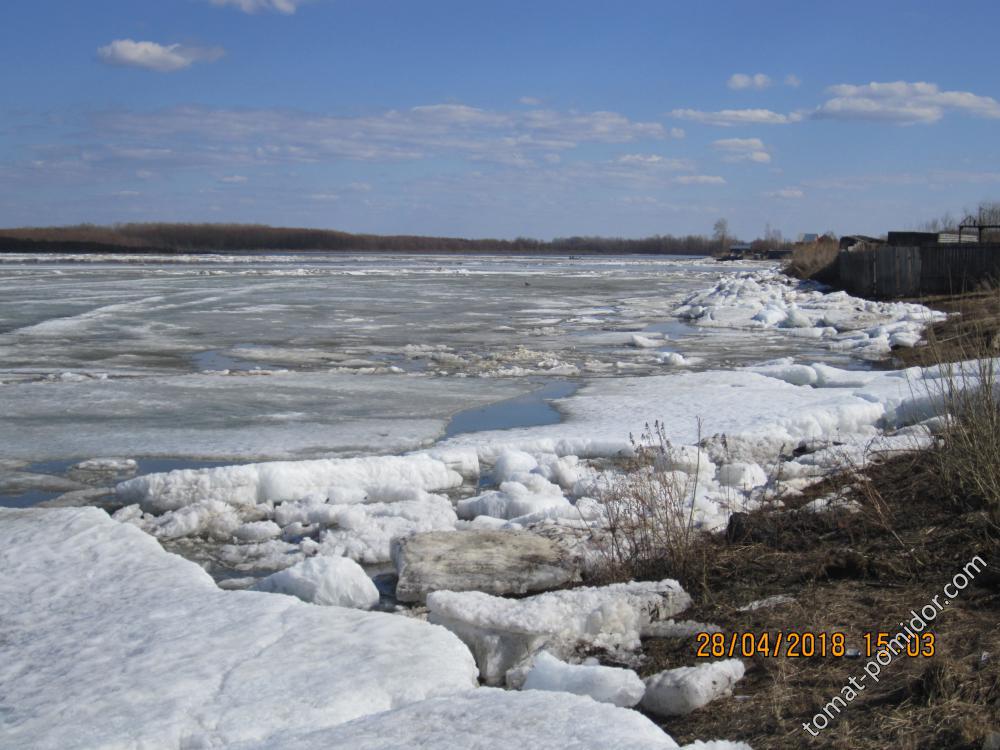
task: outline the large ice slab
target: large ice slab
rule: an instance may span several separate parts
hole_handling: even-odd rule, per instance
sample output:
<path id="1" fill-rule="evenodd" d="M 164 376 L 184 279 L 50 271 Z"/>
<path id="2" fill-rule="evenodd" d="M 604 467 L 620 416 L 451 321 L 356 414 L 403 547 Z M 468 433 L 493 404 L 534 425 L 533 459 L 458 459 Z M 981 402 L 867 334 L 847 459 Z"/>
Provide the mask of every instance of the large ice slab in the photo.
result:
<path id="1" fill-rule="evenodd" d="M 426 748 L 430 750 L 485 750 L 515 748 L 527 750 L 670 750 L 678 747 L 671 737 L 641 714 L 571 694 L 539 691 L 511 692 L 488 688 L 481 688 L 469 694 L 429 700 L 400 709 L 354 721 L 331 730 L 309 733 L 299 732 L 275 738 L 270 744 L 242 743 L 231 750 L 399 750 L 403 748 Z"/>
<path id="2" fill-rule="evenodd" d="M 3 745 L 22 748 L 59 748 L 151 747 L 164 748 L 220 747 L 247 741 L 267 748 L 291 730 L 325 729 L 368 714 L 392 710 L 423 699 L 463 692 L 475 687 L 477 670 L 466 647 L 447 630 L 401 616 L 306 604 L 292 597 L 256 592 L 221 592 L 196 564 L 164 552 L 154 538 L 93 508 L 79 509 L 0 511 L 0 621 L 4 622 L 0 650 L 0 682 L 3 686 Z"/>
<path id="3" fill-rule="evenodd" d="M 310 603 L 320 605 L 371 609 L 379 600 L 379 592 L 373 581 L 358 564 L 349 558 L 315 556 L 304 560 L 286 569 L 265 577 L 255 584 L 254 590 L 290 595 Z"/>
<path id="4" fill-rule="evenodd" d="M 441 590 L 460 591 L 481 591 L 492 594 L 524 594 L 548 590 L 580 580 L 581 562 L 564 546 L 553 540 L 533 533 L 511 530 L 464 530 L 452 532 L 430 532 L 397 539 L 391 552 L 398 576 L 396 598 L 404 602 L 423 601 L 430 592 Z"/>
<path id="5" fill-rule="evenodd" d="M 600 587 L 587 587 L 544 593 L 522 599 L 507 599 L 478 592 L 433 592 L 427 598 L 430 621 L 443 625 L 457 634 L 472 650 L 484 681 L 498 685 L 505 679 L 507 671 L 544 645 L 559 649 L 571 649 L 580 644 L 612 649 L 633 649 L 638 647 L 643 630 L 652 622 L 670 618 L 686 609 L 692 600 L 676 581 L 665 580 L 658 582 L 633 582 Z"/>
<path id="6" fill-rule="evenodd" d="M 666 670 L 646 678 L 646 690 L 641 706 L 652 713 L 664 716 L 684 715 L 704 706 L 714 700 L 731 694 L 734 684 L 744 676 L 745 668 L 739 659 L 728 659 L 692 666 Z"/>
<path id="7" fill-rule="evenodd" d="M 187 469 L 143 476 L 119 484 L 115 491 L 124 502 L 139 503 L 147 512 L 161 512 L 176 509 L 203 499 L 219 500 L 236 505 L 253 505 L 267 501 L 295 500 L 316 495 L 335 498 L 346 490 L 360 490 L 362 499 L 371 492 L 380 498 L 393 491 L 417 489 L 431 491 L 462 485 L 462 476 L 444 462 L 423 454 L 403 457 L 394 456 L 271 462 L 192 470 Z"/>
<path id="8" fill-rule="evenodd" d="M 442 434 L 452 414 L 515 396 L 527 389 L 499 379 L 451 379 L 446 388 L 435 379 L 413 374 L 387 374 L 378 376 L 324 372 L 202 373 L 166 375 L 127 370 L 69 379 L 3 382 L 5 373 L 0 368 L 0 412 L 9 418 L 0 422 L 0 441 L 7 454 L 35 461 L 100 455 L 151 456 L 181 456 L 234 461 L 308 458 L 361 452 L 400 452 L 425 447 Z M 62 351 L 62 342 L 45 344 Z M 5 353 L 0 333 L 0 357 Z"/>
<path id="9" fill-rule="evenodd" d="M 645 684 L 633 670 L 592 664 L 568 664 L 543 651 L 536 656 L 526 676 L 522 690 L 550 690 L 590 696 L 597 701 L 623 707 L 634 707 L 642 698 L 645 691 Z"/>

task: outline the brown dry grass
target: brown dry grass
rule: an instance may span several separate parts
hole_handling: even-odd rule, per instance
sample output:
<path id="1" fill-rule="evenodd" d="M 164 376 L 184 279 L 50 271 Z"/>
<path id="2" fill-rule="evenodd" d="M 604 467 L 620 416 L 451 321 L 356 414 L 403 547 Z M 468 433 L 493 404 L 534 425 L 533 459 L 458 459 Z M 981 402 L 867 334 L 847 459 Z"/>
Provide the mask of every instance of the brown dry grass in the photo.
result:
<path id="1" fill-rule="evenodd" d="M 646 425 L 639 438 L 630 435 L 633 456 L 623 461 L 607 482 L 594 488 L 594 493 L 604 505 L 608 521 L 608 526 L 594 537 L 603 560 L 600 572 L 594 574 L 594 583 L 635 580 L 674 578 L 689 587 L 702 577 L 705 565 L 703 536 L 694 525 L 693 499 L 699 478 L 697 467 L 693 475 L 669 471 L 677 457 L 675 448 L 667 438 L 664 425 L 657 421 Z"/>
<path id="2" fill-rule="evenodd" d="M 862 505 L 860 513 L 759 510 L 748 515 L 744 540 L 730 544 L 721 533 L 706 540 L 711 546 L 705 589 L 686 618 L 719 624 L 727 632 L 799 631 L 848 633 L 848 646 L 861 648 L 863 632 L 898 630 L 897 623 L 929 600 L 976 553 L 992 565 L 999 562 L 1000 528 L 981 512 L 960 513 L 932 493 L 938 464 L 932 450 L 900 456 L 867 466 L 860 486 L 846 475 L 831 478 L 813 488 L 799 503 L 829 492 L 845 492 Z M 735 689 L 740 698 L 724 699 L 690 715 L 660 723 L 680 743 L 716 737 L 748 741 L 755 750 L 774 748 L 979 748 L 987 731 L 1000 726 L 1000 578 L 989 570 L 932 624 L 939 650 L 933 658 L 898 659 L 883 671 L 883 681 L 862 693 L 817 739 L 801 728 L 853 676 L 859 675 L 866 659 L 759 657 L 745 661 L 749 671 Z M 694 662 L 695 640 L 646 640 L 646 674 Z M 793 595 L 795 603 L 747 613 L 737 610 L 749 602 L 778 594 Z M 981 663 L 984 651 L 994 657 Z"/>
<path id="3" fill-rule="evenodd" d="M 831 240 L 823 240 L 811 244 L 797 245 L 793 248 L 792 258 L 789 264 L 785 269 L 785 273 L 796 278 L 805 279 L 814 279 L 820 281 L 827 281 L 830 273 L 835 270 L 839 247 L 838 242 Z"/>

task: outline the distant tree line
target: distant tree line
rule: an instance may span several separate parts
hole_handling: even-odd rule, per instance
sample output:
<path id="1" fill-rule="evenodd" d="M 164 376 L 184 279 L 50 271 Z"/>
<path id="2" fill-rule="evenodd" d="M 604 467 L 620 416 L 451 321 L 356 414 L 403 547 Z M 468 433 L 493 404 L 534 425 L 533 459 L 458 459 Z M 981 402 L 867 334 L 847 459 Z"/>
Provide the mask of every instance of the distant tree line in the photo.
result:
<path id="1" fill-rule="evenodd" d="M 711 255 L 722 249 L 718 237 L 658 235 L 640 239 L 629 239 L 617 237 L 575 236 L 544 241 L 520 237 L 513 240 L 477 239 L 400 235 L 388 236 L 349 233 L 332 230 L 291 228 L 246 224 L 133 223 L 108 226 L 84 225 L 61 227 L 35 227 L 0 230 L 0 252 L 50 251 L 105 252 L 119 250 L 157 252 L 259 251 L 264 250 L 427 253 L 436 252 L 461 253 L 615 254 L 624 253 Z"/>

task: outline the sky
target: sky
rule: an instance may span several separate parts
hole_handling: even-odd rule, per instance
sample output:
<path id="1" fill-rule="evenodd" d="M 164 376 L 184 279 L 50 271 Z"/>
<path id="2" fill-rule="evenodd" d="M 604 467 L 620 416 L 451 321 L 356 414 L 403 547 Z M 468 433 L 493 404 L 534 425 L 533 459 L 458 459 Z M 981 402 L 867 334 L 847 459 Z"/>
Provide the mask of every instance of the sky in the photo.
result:
<path id="1" fill-rule="evenodd" d="M 926 220 L 1000 198 L 1000 51 L 988 36 L 1000 25 L 1000 2 L 871 0 L 735 2 L 647 0 L 6 0 L 0 17 L 0 227 L 143 221 L 246 222 L 388 234 L 548 238 L 581 235 L 709 234 L 720 217 L 743 239 L 762 235 L 768 225 L 793 238 L 804 232 L 868 233 L 917 228 Z"/>

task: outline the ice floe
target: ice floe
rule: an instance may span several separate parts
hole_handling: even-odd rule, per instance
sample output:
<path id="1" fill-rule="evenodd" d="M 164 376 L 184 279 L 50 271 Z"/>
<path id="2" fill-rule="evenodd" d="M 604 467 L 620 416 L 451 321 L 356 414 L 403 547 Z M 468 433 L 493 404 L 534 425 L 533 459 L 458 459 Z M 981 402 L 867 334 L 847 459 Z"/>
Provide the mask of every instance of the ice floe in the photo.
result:
<path id="1" fill-rule="evenodd" d="M 0 618 L 4 623 L 4 637 L 0 642 L 0 681 L 4 686 L 4 745 L 27 748 L 159 747 L 164 748 L 219 747 L 246 742 L 268 748 L 291 728 L 322 729 L 433 697 L 473 690 L 477 670 L 467 648 L 446 630 L 409 618 L 336 607 L 317 607 L 290 597 L 258 592 L 220 590 L 198 565 L 163 551 L 154 538 L 93 508 L 46 510 L 0 510 Z"/>
<path id="2" fill-rule="evenodd" d="M 235 746 L 232 750 L 387 750 L 405 748 L 426 748 L 436 750 L 484 750 L 488 748 L 522 748 L 533 750 L 607 750 L 614 748 L 633 750 L 674 750 L 679 746 L 651 721 L 639 713 L 572 694 L 542 691 L 513 692 L 481 687 L 472 693 L 423 701 L 414 705 L 357 720 L 326 731 L 294 732 L 276 738 L 269 744 L 247 743 Z"/>
<path id="3" fill-rule="evenodd" d="M 633 670 L 604 666 L 597 663 L 568 664 L 544 651 L 534 657 L 521 689 L 558 691 L 589 696 L 597 701 L 623 707 L 632 707 L 639 703 L 645 692 L 645 684 Z"/>
<path id="4" fill-rule="evenodd" d="M 672 617 L 689 606 L 692 600 L 674 580 L 658 582 L 637 582 L 599 587 L 584 587 L 540 594 L 517 600 L 501 598 L 480 592 L 433 592 L 427 598 L 430 621 L 444 626 L 456 633 L 470 648 L 476 659 L 482 677 L 488 684 L 500 684 L 506 679 L 506 673 L 526 657 L 543 647 L 571 650 L 582 644 L 613 650 L 630 650 L 638 648 L 643 630 L 652 622 Z"/>
<path id="5" fill-rule="evenodd" d="M 379 602 L 379 592 L 373 581 L 357 563 L 347 558 L 339 557 L 310 557 L 286 569 L 265 577 L 255 584 L 254 590 L 291 595 L 310 603 L 321 605 L 370 609 Z"/>
<path id="6" fill-rule="evenodd" d="M 393 542 L 392 556 L 398 576 L 396 599 L 405 602 L 423 601 L 429 593 L 440 590 L 457 591 L 480 591 L 492 594 L 522 594 L 539 592 L 578 582 L 581 574 L 581 563 L 568 549 L 554 540 L 533 533 L 511 530 L 480 530 L 455 532 L 430 532 L 401 537 Z"/>
<path id="7" fill-rule="evenodd" d="M 664 716 L 673 716 L 686 714 L 704 706 L 716 699 L 731 694 L 734 684 L 743 677 L 745 670 L 743 663 L 736 658 L 692 666 L 667 670 L 646 678 L 646 690 L 641 703 L 642 707 L 652 713 Z"/>

